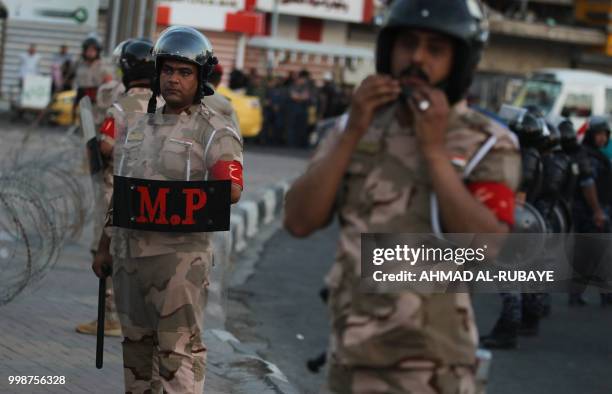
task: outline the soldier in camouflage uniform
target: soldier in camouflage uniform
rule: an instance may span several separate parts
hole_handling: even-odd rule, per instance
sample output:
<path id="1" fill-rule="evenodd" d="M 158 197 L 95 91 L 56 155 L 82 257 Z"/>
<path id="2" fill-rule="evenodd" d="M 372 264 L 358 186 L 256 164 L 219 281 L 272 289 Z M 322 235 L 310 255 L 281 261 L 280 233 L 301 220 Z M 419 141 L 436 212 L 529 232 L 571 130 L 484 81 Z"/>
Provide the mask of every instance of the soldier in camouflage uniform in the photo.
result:
<path id="1" fill-rule="evenodd" d="M 102 267 L 112 263 L 116 302 L 124 336 L 123 347 L 126 392 L 203 393 L 206 358 L 206 348 L 202 341 L 204 304 L 213 255 L 210 237 L 206 234 L 189 234 L 146 232 L 113 228 L 110 246 L 108 236 L 101 238 L 99 252 L 92 267 L 98 276 L 103 275 Z M 126 176 L 165 180 L 183 180 L 185 168 L 184 148 L 172 142 L 177 139 L 188 140 L 192 143 L 190 176 L 192 180 L 213 179 L 228 179 L 232 181 L 231 198 L 233 203 L 239 200 L 242 188 L 242 141 L 227 119 L 217 114 L 201 103 L 201 98 L 214 92 L 206 85 L 206 79 L 216 60 L 212 54 L 212 47 L 207 38 L 192 28 L 172 27 L 162 33 L 153 50 L 156 68 L 156 79 L 153 86 L 153 93 L 160 92 L 167 104 L 157 111 L 155 94 L 149 103 L 148 113 L 157 113 L 141 132 L 130 133 L 129 143 L 139 143 L 141 148 L 155 163 L 144 161 L 131 166 Z M 166 133 L 157 136 L 153 131 L 162 122 Z M 162 115 L 175 115 L 176 123 L 167 124 Z M 113 259 L 107 254 L 110 247 Z"/>
<path id="2" fill-rule="evenodd" d="M 520 158 L 517 141 L 506 129 L 467 107 L 464 99 L 487 36 L 480 6 L 476 1 L 398 0 L 393 3 L 387 22 L 378 37 L 377 74 L 365 79 L 354 95 L 346 127 L 329 134 L 318 149 L 306 173 L 293 185 L 286 198 L 285 226 L 295 236 L 304 237 L 325 226 L 338 214 L 341 230 L 335 262 L 328 276 L 332 325 L 329 355 L 328 387 L 334 393 L 426 393 L 463 394 L 478 392 L 475 380 L 477 333 L 469 294 L 427 294 L 408 291 L 390 294 L 369 294 L 360 292 L 361 258 L 360 233 L 432 233 L 434 228 L 430 199 L 432 192 L 438 197 L 442 230 L 451 233 L 508 233 L 513 222 L 514 194 L 520 178 Z M 465 180 L 462 175 L 466 165 L 486 146 L 491 148 Z"/>
<path id="3" fill-rule="evenodd" d="M 101 139 L 100 148 L 105 162 L 104 173 L 104 193 L 106 208 L 110 205 L 113 187 L 113 147 L 115 143 L 115 119 L 121 119 L 123 113 L 146 113 L 149 101 L 152 95 L 151 84 L 155 71 L 154 63 L 150 53 L 153 47 L 150 42 L 142 40 L 123 41 L 118 47 L 121 49 L 116 60 L 122 74 L 121 86 L 127 86 L 128 90 L 121 95 L 107 110 L 105 119 L 100 130 Z M 117 316 L 112 289 L 112 280 L 108 277 L 107 284 L 105 335 L 112 336 L 121 336 L 120 324 Z M 78 325 L 75 331 L 85 334 L 96 335 L 97 319 Z M 92 252 L 95 254 L 104 224 L 103 217 L 101 223 L 95 223 L 94 239 L 95 243 L 92 247 Z"/>
<path id="4" fill-rule="evenodd" d="M 89 96 L 93 104 L 96 103 L 98 88 L 103 84 L 112 80 L 112 77 L 108 71 L 108 69 L 104 64 L 100 58 L 102 47 L 98 39 L 94 37 L 89 37 L 82 42 L 82 55 L 75 67 L 75 80 L 77 92 L 73 108 L 73 113 L 76 114 L 76 109 L 80 100 L 85 96 Z M 74 115 L 74 119 L 78 118 Z"/>
<path id="5" fill-rule="evenodd" d="M 229 99 L 217 92 L 216 91 L 222 80 L 223 72 L 222 65 L 216 64 L 210 76 L 208 84 L 211 89 L 215 90 L 213 95 L 204 97 L 203 101 L 205 105 L 221 115 L 225 116 L 231 119 L 236 130 L 240 131 L 237 115 Z"/>

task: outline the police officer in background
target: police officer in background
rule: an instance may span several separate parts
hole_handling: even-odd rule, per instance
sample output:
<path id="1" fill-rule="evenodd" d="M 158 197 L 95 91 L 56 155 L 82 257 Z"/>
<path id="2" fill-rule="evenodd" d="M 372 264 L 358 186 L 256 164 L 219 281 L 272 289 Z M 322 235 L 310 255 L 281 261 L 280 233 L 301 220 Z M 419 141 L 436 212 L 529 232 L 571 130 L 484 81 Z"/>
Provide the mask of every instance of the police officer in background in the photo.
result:
<path id="1" fill-rule="evenodd" d="M 100 59 L 102 48 L 100 41 L 94 36 L 90 36 L 83 41 L 81 57 L 75 67 L 75 80 L 77 92 L 73 108 L 73 114 L 76 114 L 76 109 L 81 98 L 88 96 L 94 105 L 96 102 L 98 88 L 104 83 L 112 80 L 112 76 L 107 72 L 101 59 Z"/>
<path id="2" fill-rule="evenodd" d="M 112 265 L 115 297 L 124 337 L 123 345 L 125 383 L 125 391 L 133 393 L 157 392 L 162 390 L 167 393 L 203 393 L 206 357 L 206 348 L 202 342 L 203 324 L 203 311 L 206 298 L 205 289 L 208 284 L 208 273 L 212 265 L 212 247 L 210 237 L 204 233 L 171 233 L 130 230 L 113 226 L 110 239 L 107 233 L 103 236 L 92 268 L 101 278 L 104 266 Z M 209 40 L 195 29 L 184 27 L 171 27 L 162 32 L 152 52 L 155 63 L 155 78 L 152 97 L 148 104 L 149 120 L 126 137 L 126 143 L 139 148 L 131 153 L 141 158 L 123 175 L 141 178 L 151 175 L 158 180 L 185 180 L 185 169 L 192 180 L 231 180 L 231 203 L 239 200 L 242 188 L 242 140 L 226 118 L 215 113 L 202 104 L 202 98 L 213 93 L 206 81 L 215 62 Z M 185 145 L 190 147 L 191 165 L 185 166 Z M 162 108 L 157 108 L 157 93 L 161 93 L 166 103 Z"/>
<path id="3" fill-rule="evenodd" d="M 474 374 L 478 336 L 469 294 L 425 294 L 409 290 L 391 294 L 368 294 L 359 290 L 362 233 L 433 233 L 430 194 L 435 193 L 439 202 L 442 230 L 451 233 L 508 233 L 513 221 L 515 191 L 520 178 L 520 156 L 515 138 L 507 129 L 467 107 L 465 98 L 487 37 L 484 16 L 477 1 L 415 0 L 395 0 L 378 38 L 377 55 L 377 74 L 367 77 L 355 91 L 346 128 L 331 131 L 321 143 L 305 174 L 296 181 L 286 195 L 285 226 L 294 236 L 305 237 L 328 225 L 336 213 L 339 218 L 341 233 L 337 257 L 328 276 L 332 330 L 330 343 L 328 383 L 331 391 L 337 393 L 473 393 L 477 391 Z M 463 175 L 466 165 L 488 141 L 494 141 L 489 151 L 465 180 Z"/>
<path id="4" fill-rule="evenodd" d="M 544 182 L 544 164 L 541 153 L 541 149 L 547 141 L 545 123 L 538 112 L 529 109 L 517 119 L 510 120 L 509 128 L 518 136 L 521 148 L 522 176 L 516 199 L 520 209 L 534 219 L 527 222 L 536 222 L 541 225 L 534 229 L 526 229 L 520 228 L 520 224 L 512 230 L 516 232 L 546 232 L 546 224 L 539 211 L 535 208 L 536 202 L 540 199 Z M 531 335 L 536 335 L 540 318 L 539 297 L 533 294 L 523 294 L 517 291 L 508 293 L 501 293 L 502 305 L 499 317 L 490 333 L 481 338 L 482 347 L 493 349 L 515 349 L 518 345 L 518 339 L 521 329 Z"/>
<path id="5" fill-rule="evenodd" d="M 237 115 L 228 98 L 216 92 L 216 90 L 220 84 L 223 76 L 223 68 L 220 64 L 214 65 L 214 67 L 209 78 L 208 85 L 215 92 L 211 95 L 203 98 L 203 101 L 206 106 L 219 114 L 229 118 L 232 122 L 235 129 L 240 133 L 239 123 Z"/>
<path id="6" fill-rule="evenodd" d="M 601 266 L 609 264 L 607 250 L 610 244 L 604 239 L 582 234 L 605 233 L 610 233 L 610 217 L 612 205 L 612 165 L 601 149 L 607 145 L 610 139 L 610 125 L 605 117 L 595 116 L 589 119 L 587 129 L 582 144 L 590 162 L 591 172 L 590 177 L 582 177 L 576 192 L 573 205 L 573 215 L 575 222 L 576 241 L 573 261 L 575 273 L 574 277 L 575 281 L 569 301 L 571 305 L 584 305 L 585 301 L 582 296 L 587 283 L 598 279 L 595 274 Z M 605 293 L 601 293 L 601 306 L 612 306 L 612 295 Z"/>
<path id="7" fill-rule="evenodd" d="M 116 62 L 121 71 L 122 79 L 119 83 L 127 88 L 107 111 L 104 121 L 100 129 L 100 149 L 104 162 L 104 193 L 106 208 L 110 205 L 113 187 L 113 147 L 115 143 L 115 119 L 121 119 L 123 112 L 135 112 L 146 113 L 149 101 L 152 95 L 151 85 L 155 72 L 155 67 L 151 52 L 153 46 L 151 41 L 134 39 L 121 42 L 113 53 L 118 55 Z M 105 335 L 112 336 L 121 336 L 120 323 L 117 314 L 113 295 L 112 280 L 108 277 L 107 282 L 106 304 Z M 97 318 L 93 321 L 81 324 L 76 327 L 76 331 L 83 334 L 96 335 L 97 325 Z M 100 230 L 94 232 L 95 245 L 91 248 L 95 255 L 103 226 L 103 222 L 96 225 Z"/>
<path id="8" fill-rule="evenodd" d="M 122 82 L 121 59 L 125 48 L 131 39 L 123 41 L 117 45 L 113 51 L 111 58 L 111 63 L 114 70 L 107 70 L 108 75 L 112 76 L 112 79 L 102 84 L 98 89 L 96 97 L 96 106 L 105 117 L 107 110 L 118 100 L 119 96 L 125 92 L 126 88 Z"/>

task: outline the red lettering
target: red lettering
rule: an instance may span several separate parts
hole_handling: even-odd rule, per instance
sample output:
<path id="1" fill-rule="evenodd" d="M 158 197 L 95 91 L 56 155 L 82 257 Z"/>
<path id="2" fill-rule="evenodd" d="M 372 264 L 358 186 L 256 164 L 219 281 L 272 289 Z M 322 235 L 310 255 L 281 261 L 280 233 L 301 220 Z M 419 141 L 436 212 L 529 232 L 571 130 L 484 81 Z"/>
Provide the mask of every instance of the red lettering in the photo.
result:
<path id="1" fill-rule="evenodd" d="M 205 192 L 200 189 L 184 189 L 183 192 L 186 196 L 186 208 L 185 217 L 181 224 L 190 225 L 196 224 L 193 218 L 193 212 L 202 209 L 205 205 L 207 200 L 207 196 Z M 197 204 L 196 201 L 196 196 L 197 198 Z"/>
<path id="2" fill-rule="evenodd" d="M 166 217 L 166 207 L 167 195 L 171 189 L 167 188 L 159 188 L 157 196 L 153 205 L 148 187 L 144 186 L 138 186 L 137 190 L 140 195 L 140 215 L 136 220 L 137 223 L 149 223 L 153 222 L 156 224 L 168 224 Z M 159 214 L 156 219 L 155 217 L 159 210 Z M 148 218 L 144 215 L 148 213 Z"/>

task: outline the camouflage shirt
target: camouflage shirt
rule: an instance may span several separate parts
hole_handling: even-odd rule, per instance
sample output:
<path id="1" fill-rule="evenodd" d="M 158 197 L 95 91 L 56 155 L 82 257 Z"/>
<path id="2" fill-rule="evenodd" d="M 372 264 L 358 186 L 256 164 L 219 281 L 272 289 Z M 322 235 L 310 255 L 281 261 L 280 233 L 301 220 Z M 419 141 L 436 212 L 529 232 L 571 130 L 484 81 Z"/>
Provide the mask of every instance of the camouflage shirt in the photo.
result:
<path id="1" fill-rule="evenodd" d="M 202 100 L 205 105 L 209 108 L 216 112 L 220 115 L 225 117 L 231 120 L 235 129 L 240 133 L 239 123 L 236 112 L 234 110 L 230 102 L 227 98 L 216 92 L 213 95 L 204 97 Z"/>
<path id="2" fill-rule="evenodd" d="M 163 117 L 161 108 L 134 133 L 130 133 L 126 144 L 139 144 L 139 149 L 144 150 L 140 161 L 131 165 L 119 175 L 145 179 L 166 180 L 185 180 L 185 146 L 171 142 L 176 139 L 193 143 L 190 155 L 191 163 L 190 180 L 204 180 L 210 169 L 219 161 L 238 161 L 242 166 L 242 140 L 228 119 L 201 104 L 191 106 L 187 113 L 177 116 Z M 211 246 L 208 234 L 204 233 L 182 234 L 130 230 L 115 228 L 113 235 L 111 248 L 113 255 L 124 258 L 146 257 L 179 252 L 208 252 Z M 165 133 L 155 133 L 156 126 L 164 126 Z M 115 162 L 116 173 L 122 171 Z"/>
<path id="3" fill-rule="evenodd" d="M 107 75 L 107 71 L 102 61 L 99 59 L 90 64 L 81 60 L 76 64 L 75 79 L 75 83 L 78 88 L 84 88 L 99 87 L 103 83 L 105 75 Z"/>
<path id="4" fill-rule="evenodd" d="M 126 91 L 126 89 L 122 82 L 117 80 L 112 80 L 101 85 L 98 89 L 96 97 L 96 107 L 101 110 L 105 111 L 113 105 L 113 103 L 117 102 Z M 145 111 L 146 113 L 146 106 Z"/>
<path id="5" fill-rule="evenodd" d="M 453 364 L 474 365 L 477 335 L 469 294 L 422 294 L 409 291 L 391 294 L 370 294 L 359 292 L 359 282 L 361 271 L 361 233 L 432 233 L 430 198 L 433 191 L 426 164 L 419 148 L 414 131 L 399 125 L 392 108 L 377 115 L 353 154 L 338 193 L 337 210 L 341 226 L 339 245 L 334 264 L 326 281 L 330 289 L 330 307 L 332 314 L 334 352 L 340 364 L 376 368 L 417 365 L 423 361 L 446 365 Z M 510 132 L 482 115 L 460 104 L 452 109 L 446 140 L 447 150 L 458 172 L 462 173 L 465 165 L 492 136 L 495 143 L 489 152 L 470 174 L 466 182 L 491 182 L 502 183 L 516 191 L 520 175 L 520 157 L 517 143 Z M 314 163 L 325 155 L 336 143 L 344 129 L 338 126 L 323 140 L 314 157 Z"/>

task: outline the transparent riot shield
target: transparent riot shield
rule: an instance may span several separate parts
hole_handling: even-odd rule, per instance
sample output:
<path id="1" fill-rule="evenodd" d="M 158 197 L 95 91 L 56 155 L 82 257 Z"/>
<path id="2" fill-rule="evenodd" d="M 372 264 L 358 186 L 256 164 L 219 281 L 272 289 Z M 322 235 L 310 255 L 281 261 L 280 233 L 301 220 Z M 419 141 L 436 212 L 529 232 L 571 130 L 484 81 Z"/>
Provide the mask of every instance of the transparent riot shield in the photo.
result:
<path id="1" fill-rule="evenodd" d="M 229 230 L 231 183 L 226 180 L 207 180 L 206 148 L 210 142 L 206 139 L 214 138 L 214 130 L 203 130 L 202 123 L 194 122 L 187 116 L 133 113 L 125 113 L 121 120 L 116 124 L 115 169 L 113 196 L 113 226 L 142 231 L 191 233 L 225 231 Z"/>
<path id="2" fill-rule="evenodd" d="M 108 164 L 103 159 L 99 146 L 100 138 L 95 126 L 93 109 L 89 97 L 85 97 L 79 102 L 80 116 L 80 122 L 87 153 L 87 161 L 92 182 L 92 200 L 93 236 L 91 248 L 92 250 L 96 249 L 104 224 L 104 219 L 109 206 L 110 194 L 110 190 L 111 186 L 109 182 L 105 182 L 105 175 L 108 177 L 112 176 L 104 171 L 108 171 Z"/>
<path id="3" fill-rule="evenodd" d="M 113 226 L 121 227 L 120 231 L 136 231 L 143 236 L 155 237 L 155 244 L 163 244 L 169 239 L 171 244 L 178 236 L 199 243 L 205 236 L 213 244 L 214 266 L 209 278 L 206 327 L 222 328 L 225 321 L 226 285 L 230 268 L 229 238 L 231 193 L 231 182 L 227 180 L 214 180 L 209 175 L 209 168 L 224 147 L 219 141 L 227 136 L 231 129 L 215 128 L 206 122 L 183 115 L 124 113 L 121 118 L 116 120 L 115 170 L 113 200 Z"/>

